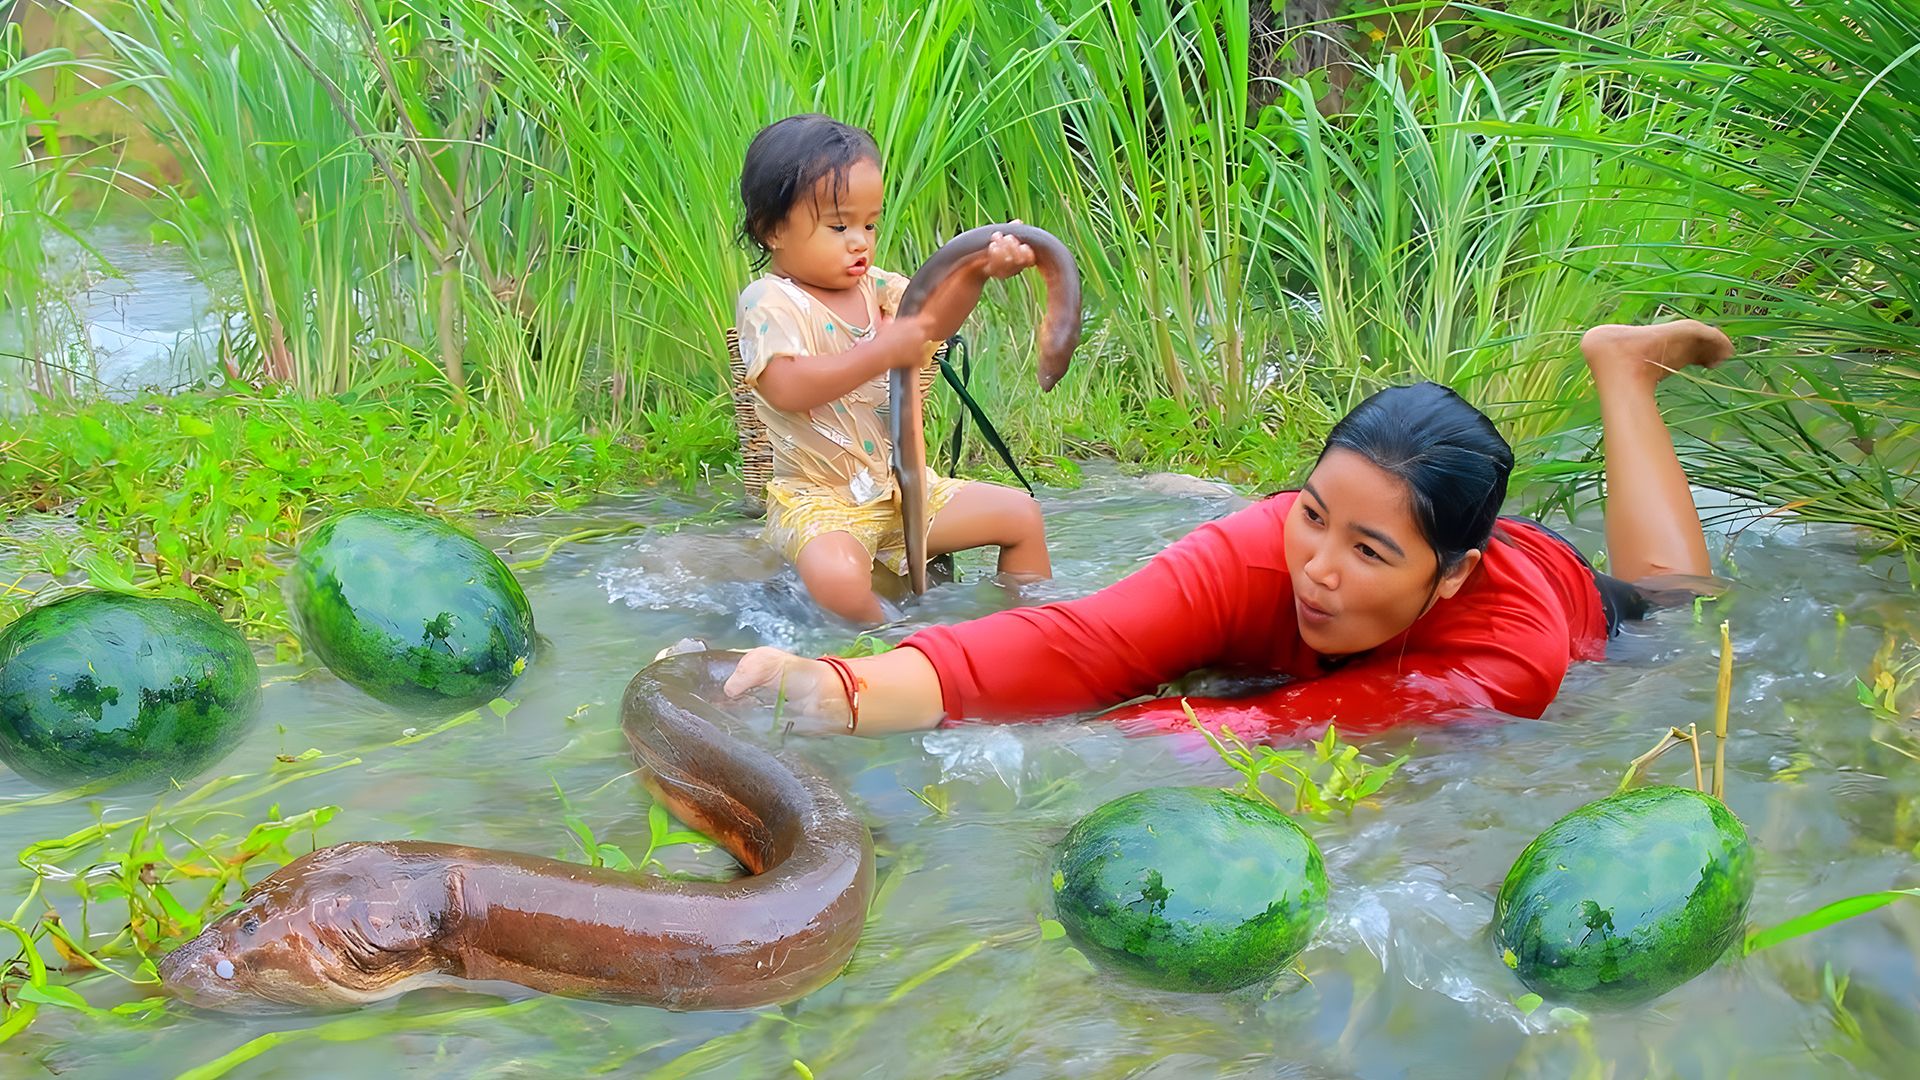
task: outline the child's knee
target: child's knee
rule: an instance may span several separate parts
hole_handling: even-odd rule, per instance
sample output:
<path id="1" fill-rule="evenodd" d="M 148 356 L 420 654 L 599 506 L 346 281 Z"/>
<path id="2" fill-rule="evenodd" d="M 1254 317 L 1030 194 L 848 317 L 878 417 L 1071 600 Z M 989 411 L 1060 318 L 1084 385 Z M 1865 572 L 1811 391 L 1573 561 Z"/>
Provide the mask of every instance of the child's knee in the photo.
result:
<path id="1" fill-rule="evenodd" d="M 1038 500 L 1021 490 L 997 485 L 991 485 L 991 501 L 980 506 L 978 520 L 983 527 L 983 541 L 1005 547 L 1045 541 L 1044 518 Z"/>
<path id="2" fill-rule="evenodd" d="M 812 595 L 825 604 L 832 600 L 865 601 L 872 593 L 871 573 L 872 561 L 870 555 L 856 545 L 838 545 L 826 546 L 816 543 L 802 551 L 798 566 L 803 581 Z"/>
<path id="3" fill-rule="evenodd" d="M 1009 521 L 1015 533 L 1021 541 L 1045 539 L 1044 517 L 1040 504 L 1033 496 L 1022 492 L 1015 492 L 1010 500 Z"/>

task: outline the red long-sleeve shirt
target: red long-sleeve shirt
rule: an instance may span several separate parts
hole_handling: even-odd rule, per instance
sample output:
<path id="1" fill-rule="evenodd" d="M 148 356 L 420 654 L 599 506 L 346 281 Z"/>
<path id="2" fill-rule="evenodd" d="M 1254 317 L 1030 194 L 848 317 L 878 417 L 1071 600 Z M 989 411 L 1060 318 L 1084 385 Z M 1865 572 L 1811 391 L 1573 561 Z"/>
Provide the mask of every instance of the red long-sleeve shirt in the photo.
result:
<path id="1" fill-rule="evenodd" d="M 1284 548 L 1285 522 L 1298 493 L 1288 491 L 1201 527 L 1113 586 L 1078 600 L 1010 610 L 961 624 L 924 628 L 902 643 L 927 655 L 940 679 L 946 723 L 1020 721 L 1087 712 L 1138 697 L 1199 668 L 1281 673 L 1293 679 L 1276 690 L 1237 699 L 1190 699 L 1200 717 L 1251 738 L 1277 738 L 1335 723 L 1342 731 L 1365 731 L 1459 707 L 1480 707 L 1536 718 L 1554 698 L 1571 661 L 1601 659 L 1607 639 L 1604 614 L 1592 574 L 1567 544 L 1528 522 L 1505 518 L 1476 570 L 1454 597 L 1439 602 L 1401 635 L 1331 671 L 1300 638 Z M 1147 732 L 1189 728 L 1178 701 L 1162 699 L 1109 713 L 1126 731 Z"/>

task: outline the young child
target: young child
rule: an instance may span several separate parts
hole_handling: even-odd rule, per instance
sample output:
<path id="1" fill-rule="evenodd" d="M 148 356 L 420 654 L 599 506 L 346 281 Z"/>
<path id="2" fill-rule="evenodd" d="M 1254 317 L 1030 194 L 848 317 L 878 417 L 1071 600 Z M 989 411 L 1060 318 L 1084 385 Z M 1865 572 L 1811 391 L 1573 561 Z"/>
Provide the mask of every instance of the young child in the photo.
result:
<path id="1" fill-rule="evenodd" d="M 908 279 L 876 269 L 871 263 L 884 187 L 877 148 L 869 133 L 821 115 L 792 116 L 762 129 L 748 148 L 741 178 L 742 240 L 765 258 L 770 270 L 743 290 L 736 305 L 740 347 L 757 414 L 768 429 L 773 451 L 773 477 L 767 488 L 766 538 L 795 564 L 812 598 L 837 616 L 871 626 L 884 618 L 870 578 L 874 562 L 905 574 L 904 540 L 885 422 L 876 410 L 887 401 L 887 375 L 892 368 L 919 368 L 951 313 L 894 318 Z M 1018 580 L 1042 579 L 1051 573 L 1041 512 L 1030 495 L 1003 486 L 929 477 L 929 556 L 996 544 L 1000 574 Z M 989 278 L 1009 278 L 1035 262 L 1031 247 L 1002 235 L 990 246 Z M 970 307 L 978 292 L 959 301 Z"/>

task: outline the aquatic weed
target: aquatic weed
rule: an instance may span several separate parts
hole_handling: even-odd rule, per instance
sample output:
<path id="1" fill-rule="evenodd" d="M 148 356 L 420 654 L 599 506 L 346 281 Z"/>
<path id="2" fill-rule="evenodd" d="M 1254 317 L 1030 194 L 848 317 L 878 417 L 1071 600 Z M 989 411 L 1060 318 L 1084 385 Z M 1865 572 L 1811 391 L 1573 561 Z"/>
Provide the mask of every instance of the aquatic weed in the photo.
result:
<path id="1" fill-rule="evenodd" d="M 1199 720 L 1185 700 L 1181 702 L 1190 723 L 1200 731 L 1225 764 L 1241 775 L 1242 781 L 1229 791 L 1266 803 L 1285 813 L 1305 813 L 1317 818 L 1327 818 L 1335 808 L 1347 815 L 1380 790 L 1411 755 L 1403 754 L 1381 766 L 1360 760 L 1358 747 L 1339 741 L 1335 726 L 1330 724 L 1322 737 L 1309 743 L 1310 750 L 1276 749 L 1260 744 L 1247 744 L 1229 727 L 1222 726 L 1217 734 Z M 1295 794 L 1291 806 L 1284 805 L 1262 789 L 1261 779 L 1270 776 L 1289 786 Z"/>
<path id="2" fill-rule="evenodd" d="M 20 949 L 0 970 L 0 1040 L 26 1029 L 40 1004 L 72 1009 L 98 1019 L 137 1020 L 164 1006 L 154 962 L 225 912 L 254 880 L 304 854 L 293 846 L 304 838 L 308 851 L 318 846 L 318 832 L 340 813 L 332 804 L 285 813 L 277 800 L 259 806 L 280 789 L 360 764 L 375 756 L 410 747 L 490 715 L 505 719 L 514 704 L 499 698 L 485 707 L 461 713 L 427 729 L 347 752 L 328 753 L 316 748 L 276 756 L 259 770 L 214 778 L 185 793 L 160 798 L 144 812 L 116 815 L 94 802 L 94 823 L 63 836 L 31 841 L 19 851 L 18 862 L 33 874 L 32 885 L 2 928 L 15 937 Z M 147 995 L 104 1011 L 89 1004 L 80 990 L 97 979 L 112 979 L 148 991 Z M 88 797 L 92 792 L 82 787 L 0 805 L 0 817 L 30 807 Z M 55 895 L 78 901 L 78 915 L 70 926 L 57 912 Z M 63 962 L 60 970 L 49 969 L 39 950 L 43 942 Z"/>

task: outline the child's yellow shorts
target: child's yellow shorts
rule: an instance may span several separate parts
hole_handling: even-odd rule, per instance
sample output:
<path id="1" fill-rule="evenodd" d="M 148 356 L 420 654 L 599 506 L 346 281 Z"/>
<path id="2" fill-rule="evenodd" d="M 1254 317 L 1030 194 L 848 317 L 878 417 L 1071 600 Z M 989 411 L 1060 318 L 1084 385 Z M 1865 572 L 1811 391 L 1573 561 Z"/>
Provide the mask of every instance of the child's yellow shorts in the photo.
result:
<path id="1" fill-rule="evenodd" d="M 800 553 L 815 537 L 834 532 L 845 532 L 853 536 L 877 563 L 898 575 L 905 575 L 904 538 L 897 499 L 883 499 L 867 505 L 852 505 L 828 489 L 776 480 L 768 482 L 764 538 L 791 562 L 796 564 Z M 932 471 L 928 510 L 930 520 L 970 481 L 933 475 Z"/>

